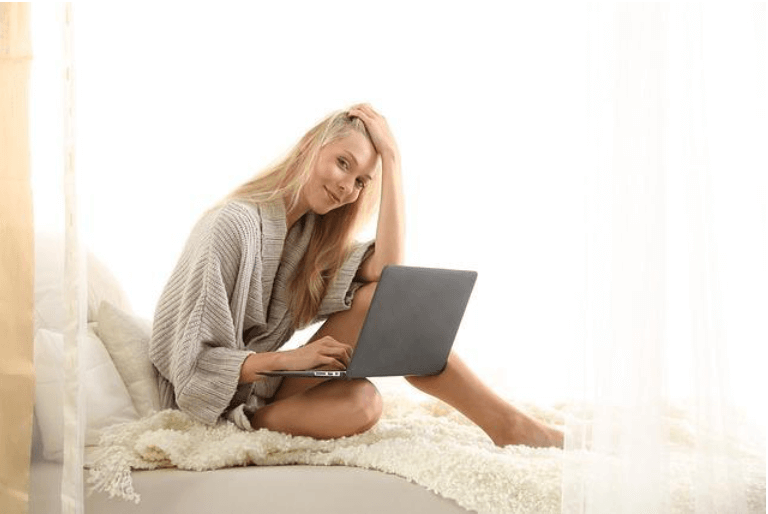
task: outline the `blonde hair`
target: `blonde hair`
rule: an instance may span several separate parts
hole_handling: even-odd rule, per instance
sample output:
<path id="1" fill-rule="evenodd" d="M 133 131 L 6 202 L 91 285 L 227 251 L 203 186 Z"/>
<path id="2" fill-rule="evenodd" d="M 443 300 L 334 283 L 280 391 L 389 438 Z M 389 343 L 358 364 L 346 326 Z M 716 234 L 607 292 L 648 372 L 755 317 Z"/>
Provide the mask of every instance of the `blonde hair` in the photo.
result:
<path id="1" fill-rule="evenodd" d="M 374 177 L 360 193 L 356 201 L 333 210 L 317 217 L 307 250 L 301 261 L 289 287 L 291 308 L 295 328 L 302 328 L 314 320 L 329 284 L 333 281 L 352 248 L 355 236 L 370 220 L 378 207 L 381 179 L 381 159 L 378 157 Z M 301 189 L 308 180 L 321 148 L 356 131 L 362 133 L 371 142 L 370 135 L 360 118 L 349 117 L 346 109 L 332 113 L 309 130 L 287 153 L 282 159 L 264 169 L 251 180 L 241 185 L 224 198 L 218 206 L 235 199 L 256 204 L 287 197 L 286 211 L 296 206 L 300 198 Z"/>

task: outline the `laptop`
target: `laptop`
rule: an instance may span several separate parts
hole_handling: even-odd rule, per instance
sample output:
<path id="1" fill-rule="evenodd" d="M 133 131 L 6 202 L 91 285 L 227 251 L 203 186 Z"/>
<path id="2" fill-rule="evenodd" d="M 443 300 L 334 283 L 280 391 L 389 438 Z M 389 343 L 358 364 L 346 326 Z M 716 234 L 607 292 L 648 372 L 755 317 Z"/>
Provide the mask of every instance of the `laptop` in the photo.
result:
<path id="1" fill-rule="evenodd" d="M 346 370 L 261 371 L 261 375 L 335 378 L 355 378 L 439 374 L 444 368 L 477 277 L 477 272 L 469 271 L 391 265 L 384 268 L 374 294 L 351 360 Z"/>

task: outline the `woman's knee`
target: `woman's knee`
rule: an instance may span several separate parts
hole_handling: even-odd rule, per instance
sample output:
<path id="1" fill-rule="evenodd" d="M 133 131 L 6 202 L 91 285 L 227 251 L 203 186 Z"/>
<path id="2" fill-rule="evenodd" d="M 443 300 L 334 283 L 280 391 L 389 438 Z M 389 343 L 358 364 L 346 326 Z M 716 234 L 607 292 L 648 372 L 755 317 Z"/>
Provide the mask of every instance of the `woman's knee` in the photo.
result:
<path id="1" fill-rule="evenodd" d="M 302 435 L 324 439 L 355 435 L 366 431 L 375 425 L 381 416 L 383 405 L 381 397 L 374 384 L 366 379 L 355 379 L 350 381 L 328 380 L 305 391 L 277 401 L 257 410 L 250 421 L 253 429 L 266 428 L 295 435 Z"/>

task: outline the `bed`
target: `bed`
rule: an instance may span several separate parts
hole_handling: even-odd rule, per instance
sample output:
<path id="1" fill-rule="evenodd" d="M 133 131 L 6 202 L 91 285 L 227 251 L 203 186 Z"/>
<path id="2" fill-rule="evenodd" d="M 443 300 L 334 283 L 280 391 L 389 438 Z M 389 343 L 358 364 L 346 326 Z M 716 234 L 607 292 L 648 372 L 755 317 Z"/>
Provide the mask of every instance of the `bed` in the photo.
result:
<path id="1" fill-rule="evenodd" d="M 85 510 L 90 514 L 181 512 L 188 514 L 235 511 L 244 508 L 273 513 L 297 513 L 331 509 L 335 512 L 505 513 L 515 512 L 560 513 L 564 468 L 570 469 L 570 476 L 587 476 L 591 465 L 605 461 L 605 456 L 587 451 L 564 452 L 556 448 L 496 447 L 482 431 L 456 411 L 436 400 L 420 398 L 401 378 L 372 379 L 384 396 L 384 411 L 378 424 L 364 434 L 328 441 L 294 437 L 266 430 L 245 432 L 226 422 L 211 428 L 194 422 L 179 410 L 160 410 L 153 368 L 146 357 L 150 322 L 134 315 L 119 286 L 107 269 L 88 255 L 88 330 L 82 346 L 83 375 L 81 383 L 86 393 L 86 481 L 93 479 L 94 493 L 85 497 Z M 60 513 L 62 429 L 62 345 L 61 280 L 63 263 L 51 261 L 62 249 L 49 241 L 38 243 L 35 315 L 36 398 L 31 470 L 30 513 Z M 695 418 L 688 410 L 671 406 L 664 422 L 670 429 L 669 464 L 676 472 L 669 477 L 674 512 L 693 512 L 695 508 L 691 485 L 696 483 L 697 464 Z M 727 462 L 740 475 L 732 480 L 746 495 L 747 512 L 765 512 L 765 432 L 756 431 L 756 439 L 735 440 Z M 562 426 L 565 419 L 574 415 L 586 424 L 592 422 L 588 407 L 565 403 L 545 407 L 515 399 L 516 406 L 549 424 Z"/>
<path id="2" fill-rule="evenodd" d="M 182 512 L 186 514 L 208 514 L 216 512 L 248 512 L 293 513 L 316 512 L 320 510 L 342 514 L 407 512 L 456 514 L 469 512 L 453 501 L 442 497 L 402 478 L 376 471 L 343 466 L 324 467 L 299 465 L 234 468 L 200 472 L 166 469 L 133 472 L 133 478 L 136 489 L 141 492 L 142 498 L 139 504 L 109 497 L 106 493 L 95 493 L 85 499 L 85 513 L 96 514 Z M 60 484 L 61 476 L 61 464 L 48 461 L 33 461 L 30 488 L 30 514 L 57 514 L 61 512 Z"/>
<path id="3" fill-rule="evenodd" d="M 85 511 L 94 514 L 178 512 L 187 514 L 221 512 L 250 509 L 267 512 L 313 512 L 319 509 L 331 509 L 335 512 L 390 512 L 397 510 L 450 513 L 468 512 L 454 502 L 398 476 L 373 470 L 344 466 L 285 465 L 236 467 L 198 472 L 169 468 L 132 472 L 133 485 L 142 498 L 138 504 L 98 492 L 86 496 Z M 150 377 L 152 370 L 147 358 L 143 363 L 138 357 L 145 349 L 150 328 L 149 322 L 134 315 L 124 292 L 106 266 L 89 253 L 87 257 L 88 289 L 88 331 L 81 357 L 88 415 L 86 421 L 86 463 L 91 462 L 91 454 L 104 430 L 115 424 L 136 421 L 157 410 L 156 387 Z M 35 329 L 35 359 L 37 378 L 30 488 L 30 514 L 53 514 L 61 511 L 60 483 L 63 439 L 61 405 L 64 313 L 62 308 L 63 240 L 48 234 L 37 234 L 36 239 Z M 88 479 L 88 469 L 84 469 L 84 479 Z"/>

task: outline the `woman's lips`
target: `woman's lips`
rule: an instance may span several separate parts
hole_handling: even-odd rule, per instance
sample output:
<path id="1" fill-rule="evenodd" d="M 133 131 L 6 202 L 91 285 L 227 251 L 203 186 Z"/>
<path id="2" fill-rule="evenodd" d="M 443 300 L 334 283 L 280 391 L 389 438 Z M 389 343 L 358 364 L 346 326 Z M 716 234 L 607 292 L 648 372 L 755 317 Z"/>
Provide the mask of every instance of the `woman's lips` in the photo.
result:
<path id="1" fill-rule="evenodd" d="M 332 200 L 332 201 L 336 203 L 340 203 L 340 199 L 338 198 L 326 188 L 325 189 L 326 191 L 329 196 Z"/>

